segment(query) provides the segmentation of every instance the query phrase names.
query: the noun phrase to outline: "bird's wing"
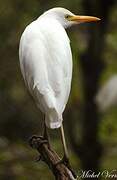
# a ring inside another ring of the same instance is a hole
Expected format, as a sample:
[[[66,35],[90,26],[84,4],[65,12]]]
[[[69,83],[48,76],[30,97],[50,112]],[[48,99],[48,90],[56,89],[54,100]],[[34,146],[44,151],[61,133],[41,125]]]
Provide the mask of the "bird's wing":
[[[55,21],[51,21],[51,23],[46,23],[46,31],[44,34],[44,35],[46,39],[46,47],[47,53],[46,51],[47,56],[46,60],[48,72],[48,78],[52,89],[54,93],[54,96],[56,100],[57,110],[61,113],[63,112],[65,107],[68,100],[69,95],[71,87],[72,69],[72,55],[70,46],[70,42],[68,37],[66,33],[64,28],[59,24]],[[43,32],[45,30],[44,28]]]
[[[52,101],[53,101],[51,96],[52,90],[52,89],[49,83],[48,76],[48,72],[46,63],[45,59],[47,54],[46,53],[43,41],[41,38],[41,34],[34,31],[35,30],[31,27],[32,28],[26,29],[26,30],[22,36],[20,43],[19,53],[20,61],[20,65],[23,76],[26,84],[30,92],[35,99],[35,100],[37,104],[40,103],[41,96],[44,96],[45,100],[45,102],[43,106],[42,104],[40,105],[45,107],[41,107],[41,110],[46,111],[47,111],[48,108],[50,108]],[[37,97],[37,88],[39,93]],[[49,97],[51,97],[51,98],[47,98]]]
[[[48,27],[42,26],[38,29],[39,28],[34,26],[36,25],[32,25],[32,27],[28,27],[21,38],[19,54],[20,54],[20,64],[22,73],[26,83],[31,93],[35,99],[40,108],[44,113],[54,109],[54,113],[52,110],[52,114],[54,114],[54,119],[57,112],[59,117],[55,118],[60,120],[62,115],[61,115],[64,109],[67,102],[70,90],[71,83],[72,69],[72,62],[71,51],[68,38],[64,29],[58,25],[56,25],[54,21],[53,28],[49,24],[45,24],[49,26]],[[60,124],[56,126],[60,126]]]

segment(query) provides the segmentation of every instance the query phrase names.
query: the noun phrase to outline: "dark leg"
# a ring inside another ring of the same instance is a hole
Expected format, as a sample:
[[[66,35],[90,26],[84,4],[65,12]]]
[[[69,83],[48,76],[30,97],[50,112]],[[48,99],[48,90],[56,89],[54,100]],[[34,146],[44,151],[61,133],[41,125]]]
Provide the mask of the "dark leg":
[[[50,140],[47,127],[45,121],[45,115],[44,117],[44,131],[43,135],[44,139],[46,139],[48,141],[48,145],[49,149],[51,149],[50,142]]]

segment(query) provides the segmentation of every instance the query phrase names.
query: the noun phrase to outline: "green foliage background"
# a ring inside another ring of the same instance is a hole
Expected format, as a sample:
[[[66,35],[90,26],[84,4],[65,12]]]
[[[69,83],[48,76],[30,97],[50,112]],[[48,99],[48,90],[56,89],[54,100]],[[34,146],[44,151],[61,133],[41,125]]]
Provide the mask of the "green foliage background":
[[[0,179],[8,179],[26,180],[39,179],[39,180],[54,179],[51,173],[45,165],[46,164],[33,162],[36,152],[31,150],[27,143],[28,137],[39,132],[41,128],[42,123],[41,121],[42,117],[26,89],[20,72],[18,54],[18,48],[21,35],[25,27],[47,9],[57,6],[65,7],[74,12],[79,14],[83,14],[83,8],[81,4],[81,0],[74,1],[66,0],[67,1],[59,0],[55,1],[53,0],[49,1],[29,0],[3,0],[5,1],[0,0]],[[99,134],[100,140],[103,144],[105,153],[101,162],[101,168],[110,170],[117,168],[117,107],[113,107],[103,114],[101,117],[100,129]],[[79,27],[69,30],[68,32],[71,42],[73,52],[74,70],[71,96],[67,108],[78,101],[82,103],[83,102],[82,83],[82,73],[79,61],[79,55],[84,52],[87,46],[85,38],[86,26],[88,25],[80,25]],[[113,7],[113,8],[110,14],[110,22],[108,32],[106,36],[106,45],[103,53],[103,57],[106,64],[105,70],[100,78],[100,85],[101,87],[108,78],[117,73],[117,25],[116,21],[117,13],[117,5]],[[57,131],[50,132],[53,145],[62,157],[62,150],[57,129]],[[74,168],[78,171],[80,168],[80,161],[70,149],[70,157]]]

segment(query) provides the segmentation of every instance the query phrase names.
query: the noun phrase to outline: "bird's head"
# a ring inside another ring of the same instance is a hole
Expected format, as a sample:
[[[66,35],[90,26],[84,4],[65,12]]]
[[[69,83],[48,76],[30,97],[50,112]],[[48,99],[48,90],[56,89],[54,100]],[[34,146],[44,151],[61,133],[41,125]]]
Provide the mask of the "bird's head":
[[[42,15],[47,16],[48,16],[48,17],[56,19],[61,23],[64,28],[66,28],[75,24],[83,23],[87,22],[91,22],[98,21],[101,19],[93,16],[86,16],[76,15],[71,12],[68,10],[64,8],[56,7],[58,8],[53,8],[47,11]]]

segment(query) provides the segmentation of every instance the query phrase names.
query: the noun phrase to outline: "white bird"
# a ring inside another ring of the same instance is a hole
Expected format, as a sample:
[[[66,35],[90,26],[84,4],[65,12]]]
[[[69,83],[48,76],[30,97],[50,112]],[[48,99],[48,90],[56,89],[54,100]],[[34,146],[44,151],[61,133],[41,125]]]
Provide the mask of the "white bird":
[[[114,75],[108,79],[106,83],[100,88],[95,98],[95,100],[97,104],[100,111],[100,112],[104,112],[110,108],[117,105],[117,76],[116,74]]]
[[[89,16],[78,16],[72,13],[68,10],[63,8],[54,8],[47,11],[43,14],[36,20],[27,26],[23,33],[20,41],[19,54],[20,64],[21,70],[25,83],[34,99],[39,109],[44,113],[45,117],[45,123],[47,127],[52,129],[60,127],[64,152],[65,157],[68,157],[68,154],[66,146],[63,128],[62,123],[63,119],[62,115],[67,103],[69,96],[71,87],[72,73],[72,55],[70,45],[70,41],[65,30],[67,28],[72,25],[77,24],[85,22],[97,21],[101,19],[95,17]]]

